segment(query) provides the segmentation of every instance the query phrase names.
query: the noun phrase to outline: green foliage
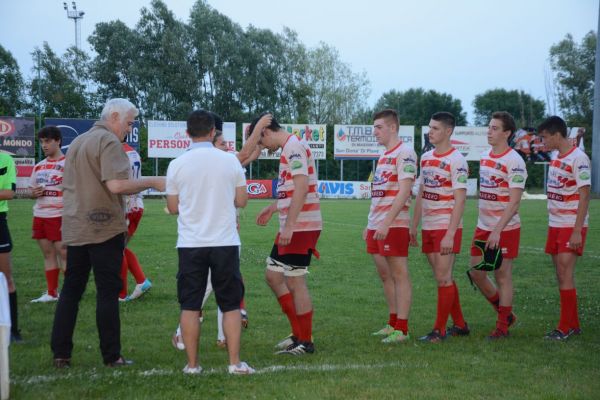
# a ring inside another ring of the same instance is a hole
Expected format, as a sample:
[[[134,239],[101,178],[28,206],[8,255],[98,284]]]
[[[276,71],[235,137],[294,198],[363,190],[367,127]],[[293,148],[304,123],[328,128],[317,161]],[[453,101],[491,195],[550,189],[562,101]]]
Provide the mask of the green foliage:
[[[592,126],[594,81],[596,42],[596,32],[591,31],[582,38],[580,45],[575,42],[571,34],[567,34],[564,39],[550,48],[550,62],[554,75],[558,93],[559,105],[568,122],[572,126],[583,126],[588,127]]]
[[[0,45],[0,115],[7,116],[16,116],[21,112],[24,106],[23,94],[24,92],[24,82],[18,64],[10,52]]]
[[[200,362],[205,370],[202,376],[185,376],[180,372],[186,362],[184,354],[171,348],[170,339],[179,319],[176,295],[176,218],[163,213],[164,200],[146,200],[146,213],[130,245],[154,285],[149,292],[135,302],[120,304],[123,354],[135,360],[133,367],[113,370],[102,366],[95,320],[95,288],[91,278],[80,306],[74,341],[73,368],[61,372],[52,368],[49,340],[55,305],[28,303],[45,289],[42,254],[30,234],[32,200],[12,200],[8,220],[15,246],[12,254],[24,343],[10,345],[11,399],[61,399],[82,398],[149,399],[200,398],[238,399],[242,397],[265,399],[381,399],[392,398],[423,399],[592,399],[600,392],[597,333],[600,329],[600,269],[600,229],[590,226],[584,256],[579,259],[575,270],[583,334],[564,343],[547,343],[541,337],[556,326],[559,315],[559,298],[554,269],[549,256],[543,254],[547,220],[546,201],[524,200],[521,205],[522,229],[520,254],[514,263],[514,309],[519,319],[508,340],[490,343],[484,339],[495,326],[496,314],[480,293],[472,290],[464,273],[469,263],[468,249],[477,218],[477,201],[468,199],[465,213],[462,252],[457,258],[454,274],[464,313],[472,332],[469,338],[451,338],[438,345],[423,344],[415,339],[431,330],[436,311],[436,286],[425,256],[417,249],[410,249],[409,267],[414,295],[409,323],[411,338],[407,344],[386,346],[370,334],[383,326],[388,316],[380,281],[371,258],[366,254],[362,237],[370,201],[326,200],[321,202],[325,226],[319,244],[322,259],[313,261],[308,281],[314,306],[315,355],[296,357],[274,356],[273,345],[289,333],[289,324],[264,280],[265,261],[277,229],[276,217],[265,227],[255,226],[254,217],[268,202],[252,200],[241,215],[241,263],[246,289],[246,303],[250,319],[249,328],[243,332],[241,356],[260,372],[250,377],[231,377],[226,374],[227,354],[216,346],[216,306],[212,296],[207,303],[200,344]],[[600,202],[592,200],[590,211],[591,223],[600,219]]]
[[[427,126],[429,123],[431,115],[440,111],[446,111],[451,113],[455,116],[457,126],[466,125],[466,112],[464,112],[460,100],[452,98],[452,95],[445,93],[440,93],[434,90],[425,91],[423,88],[412,88],[405,91],[391,90],[383,94],[376,103],[374,109],[376,111],[387,108],[395,109],[398,113],[402,125],[415,125],[416,127]]]
[[[538,100],[521,90],[509,90],[497,88],[489,90],[481,94],[476,95],[473,102],[475,118],[475,125],[480,125],[487,126],[493,112],[500,111],[507,111],[512,115],[516,122],[517,128],[526,127],[535,127],[541,123],[545,116],[545,102],[542,100]]]
[[[69,48],[61,58],[49,46],[45,41],[41,49],[36,48],[32,54],[34,63],[38,71],[29,84],[29,96],[31,100],[30,109],[41,111],[42,118],[49,117],[80,118],[97,117],[97,113],[93,113],[97,99],[89,87],[90,83],[89,56],[85,53],[73,47]]]

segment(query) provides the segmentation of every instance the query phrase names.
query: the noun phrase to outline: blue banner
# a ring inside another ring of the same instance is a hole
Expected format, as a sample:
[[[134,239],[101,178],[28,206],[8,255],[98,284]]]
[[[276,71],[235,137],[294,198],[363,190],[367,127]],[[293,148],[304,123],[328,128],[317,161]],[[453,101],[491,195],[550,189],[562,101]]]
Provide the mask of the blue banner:
[[[50,118],[45,118],[44,123],[45,126],[56,126],[61,130],[62,136],[62,147],[63,153],[67,151],[70,144],[77,136],[86,132],[91,129],[93,125],[97,120],[87,119]],[[132,128],[132,132],[126,137],[126,142],[139,153],[140,122],[136,120]]]

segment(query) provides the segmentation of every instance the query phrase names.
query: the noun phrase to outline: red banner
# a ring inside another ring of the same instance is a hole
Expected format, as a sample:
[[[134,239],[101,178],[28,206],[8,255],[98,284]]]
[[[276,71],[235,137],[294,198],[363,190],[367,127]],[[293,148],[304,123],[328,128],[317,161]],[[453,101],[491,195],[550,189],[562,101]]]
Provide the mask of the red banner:
[[[272,180],[247,180],[247,192],[250,199],[263,198],[272,198]]]

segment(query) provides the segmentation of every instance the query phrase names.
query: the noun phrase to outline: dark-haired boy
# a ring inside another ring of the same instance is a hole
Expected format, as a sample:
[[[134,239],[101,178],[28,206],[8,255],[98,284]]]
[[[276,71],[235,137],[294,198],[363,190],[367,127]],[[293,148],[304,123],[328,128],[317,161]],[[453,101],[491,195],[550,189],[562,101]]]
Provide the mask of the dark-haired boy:
[[[496,328],[487,338],[492,340],[505,338],[509,336],[508,328],[515,323],[516,317],[512,311],[513,297],[512,269],[514,260],[518,255],[520,235],[520,219],[518,211],[527,176],[525,162],[518,152],[510,147],[509,143],[516,129],[516,125],[512,116],[506,112],[494,112],[489,123],[487,138],[492,150],[482,153],[480,161],[480,185],[478,215],[478,221],[473,240],[486,241],[485,250],[501,248],[503,259],[500,268],[494,271],[497,288],[484,271],[472,269],[469,273],[474,283],[497,312]],[[483,258],[480,250],[473,244],[471,248],[471,267],[479,264]],[[467,332],[453,326],[448,333],[457,337]]]
[[[379,145],[385,146],[385,151],[379,159],[372,184],[371,205],[368,218],[368,223],[363,233],[363,238],[366,242],[367,252],[371,254],[382,283],[385,296],[389,311],[389,319],[386,326],[372,335],[385,336],[381,342],[388,343],[404,342],[409,339],[408,320],[412,297],[412,288],[408,268],[408,257],[410,216],[409,212],[411,191],[417,172],[417,156],[412,148],[402,143],[398,136],[399,124],[398,114],[394,110],[388,109],[374,114],[374,135]]]
[[[55,126],[48,126],[41,129],[38,133],[39,142],[46,158],[35,165],[30,180],[31,196],[36,199],[33,209],[32,239],[36,239],[44,257],[44,267],[47,286],[47,291],[37,298],[30,302],[34,303],[41,303],[54,302],[58,300],[58,286],[60,269],[66,269],[66,248],[63,244],[61,232],[63,203],[63,191],[62,186],[65,158],[61,150],[62,135],[60,129]]]
[[[590,198],[591,174],[591,167],[589,158],[583,151],[573,145],[567,137],[567,125],[560,117],[552,116],[545,120],[538,128],[538,133],[549,150],[555,150],[548,173],[547,189],[549,220],[549,228],[545,252],[551,255],[556,271],[560,296],[560,318],[557,328],[547,334],[545,339],[561,341],[581,333],[577,307],[577,295],[574,278],[574,273],[577,257],[583,255],[588,224],[588,210]]]
[[[180,323],[187,356],[187,364],[182,371],[187,374],[199,374],[202,370],[198,363],[198,342],[200,335],[199,319],[209,274],[219,307],[223,312],[223,326],[225,333],[229,358],[228,373],[233,374],[250,374],[255,371],[239,358],[241,327],[240,303],[244,292],[244,288],[239,269],[239,251],[240,241],[236,226],[236,207],[244,207],[247,203],[246,180],[240,164],[234,155],[215,149],[212,143],[215,133],[215,122],[211,112],[199,110],[191,113],[187,120],[187,133],[192,141],[190,148],[170,163],[167,172],[167,206],[170,213],[178,214],[178,238],[177,243],[179,262],[177,290],[181,311]]]
[[[259,132],[254,132],[254,127],[262,116],[255,119],[250,126],[250,131],[261,136],[260,143],[270,151],[282,149],[279,168],[278,189],[278,200],[261,210],[255,219],[258,225],[266,225],[274,213],[279,212],[280,227],[270,255],[267,259],[266,280],[288,318],[292,329],[292,336],[279,343],[278,347],[282,348],[279,354],[301,355],[314,352],[314,345],[312,341],[312,326],[313,308],[305,277],[313,254],[318,257],[316,246],[322,227],[320,204],[317,192],[317,179],[314,159],[306,141],[283,130],[274,117],[268,125]]]
[[[438,286],[437,315],[432,331],[418,340],[437,343],[446,338],[446,324],[451,314],[455,329],[460,329],[466,334],[469,329],[464,319],[460,304],[458,289],[452,277],[452,272],[456,254],[460,252],[462,233],[462,216],[464,211],[468,173],[468,166],[466,160],[451,144],[451,138],[455,125],[455,118],[450,112],[439,112],[432,115],[429,125],[428,138],[434,149],[422,155],[421,162],[420,189],[416,201],[410,232],[411,245],[417,246],[417,227],[422,220],[422,252],[426,254]]]

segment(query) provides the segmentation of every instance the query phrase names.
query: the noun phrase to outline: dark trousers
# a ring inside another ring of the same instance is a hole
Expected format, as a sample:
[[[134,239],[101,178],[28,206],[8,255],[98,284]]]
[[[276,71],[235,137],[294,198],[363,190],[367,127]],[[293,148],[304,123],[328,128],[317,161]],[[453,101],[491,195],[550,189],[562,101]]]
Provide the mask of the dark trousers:
[[[70,359],[73,347],[73,334],[79,308],[79,303],[86,288],[91,268],[93,268],[97,293],[96,302],[96,322],[99,334],[101,352],[105,364],[116,361],[121,356],[119,307],[118,298],[122,283],[120,276],[124,247],[124,235],[120,234],[102,243],[67,247],[67,268],[55,315],[51,339],[51,347],[55,358]]]

